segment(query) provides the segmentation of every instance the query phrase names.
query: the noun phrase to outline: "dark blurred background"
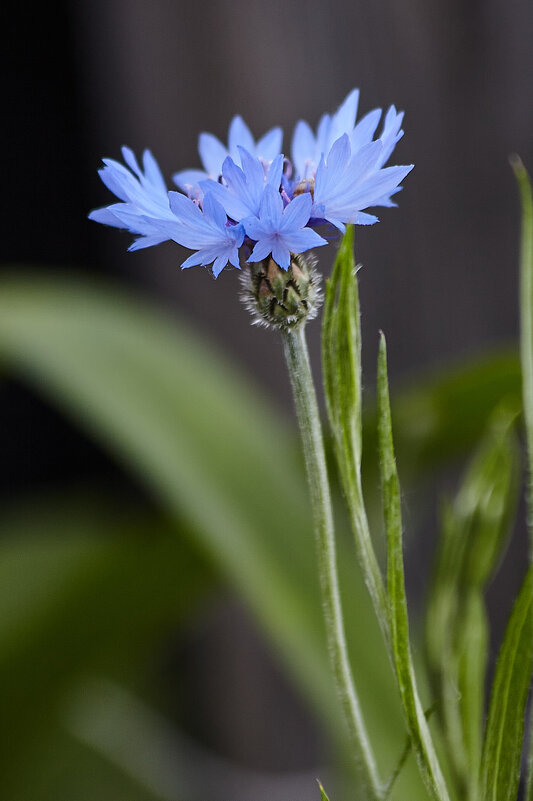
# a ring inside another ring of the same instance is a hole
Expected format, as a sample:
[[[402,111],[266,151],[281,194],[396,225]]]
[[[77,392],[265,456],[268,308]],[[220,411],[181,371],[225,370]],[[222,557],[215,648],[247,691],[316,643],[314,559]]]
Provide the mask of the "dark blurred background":
[[[371,387],[379,327],[388,335],[390,370],[394,384],[435,367],[514,340],[517,334],[518,201],[507,155],[516,151],[533,170],[533,4],[527,0],[386,0],[338,2],[232,0],[228,2],[183,3],[170,0],[65,0],[52,4],[6,3],[3,12],[3,165],[2,262],[68,271],[78,268],[135,287],[166,309],[175,310],[217,341],[254,377],[284,417],[291,414],[289,390],[279,346],[271,334],[251,327],[239,301],[237,272],[227,268],[215,283],[205,269],[178,270],[184,255],[172,244],[128,255],[129,235],[88,222],[87,211],[112,200],[96,174],[102,156],[119,157],[121,144],[152,150],[169,182],[172,172],[197,165],[198,132],[208,131],[225,140],[232,115],[242,114],[256,136],[279,123],[285,130],[284,147],[288,151],[294,123],[303,117],[314,126],[323,112],[334,110],[353,86],[361,89],[360,113],[393,103],[405,111],[404,134],[391,163],[416,163],[398,199],[399,209],[382,209],[380,224],[356,232],[357,259],[365,266],[360,273],[366,382]],[[171,642],[161,676],[171,700],[175,680],[203,683],[210,664],[218,664],[221,687],[241,683],[221,700],[215,682],[194,722],[210,745],[256,767],[311,769],[319,758],[306,716],[287,691],[244,613],[229,602],[174,648]],[[2,493],[7,502],[32,488],[51,489],[93,478],[110,483],[122,497],[136,499],[143,492],[110,458],[51,407],[19,382],[8,380],[2,384],[0,438]],[[274,717],[266,733],[254,740],[245,716],[236,711],[225,727],[218,723],[240,693],[260,716]],[[300,746],[289,757],[274,735],[282,726]],[[313,356],[318,364],[319,324],[309,331]],[[272,711],[281,697],[285,712],[281,722]],[[235,650],[228,656],[228,635]]]

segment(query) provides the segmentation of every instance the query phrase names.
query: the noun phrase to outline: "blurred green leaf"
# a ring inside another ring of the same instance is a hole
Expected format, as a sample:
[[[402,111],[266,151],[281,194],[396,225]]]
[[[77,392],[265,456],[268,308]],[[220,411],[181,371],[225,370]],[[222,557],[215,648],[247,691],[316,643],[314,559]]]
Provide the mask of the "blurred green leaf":
[[[519,188],[522,211],[520,257],[520,314],[521,332],[520,337],[522,380],[522,393],[527,445],[528,475],[528,523],[530,535],[530,558],[533,559],[533,381],[533,194],[530,178],[519,156],[514,156],[511,160]],[[526,801],[533,801],[533,736],[530,735],[526,789]],[[530,715],[530,732],[533,732],[533,704]]]
[[[183,326],[173,324],[152,309],[109,289],[103,290],[81,280],[53,281],[36,276],[3,280],[0,302],[0,355],[79,420],[149,484],[173,514],[187,521],[213,561],[241,592],[270,632],[274,632],[286,655],[308,687],[323,695],[325,665],[316,658],[311,644],[321,632],[305,593],[315,593],[314,558],[311,534],[308,547],[301,547],[306,530],[312,532],[305,486],[285,430],[275,422],[263,399],[252,392],[236,371]]]
[[[532,671],[533,651],[533,616],[532,612],[533,590],[533,566],[528,572],[510,617],[499,654],[492,686],[489,714],[486,726],[481,764],[481,785],[479,798],[485,801],[516,801],[520,777],[520,767],[523,744],[525,709]]]
[[[378,362],[378,415],[379,449],[383,507],[387,537],[387,587],[390,606],[390,620],[392,649],[400,694],[402,701],[409,733],[423,779],[431,796],[440,801],[447,801],[449,796],[419,695],[414,669],[409,638],[409,623],[404,578],[402,520],[399,482],[394,453],[388,383],[385,337],[381,334]]]
[[[144,303],[76,276],[69,279],[34,274],[3,276],[0,300],[0,356],[8,368],[35,386],[83,426],[140,477],[179,522],[193,548],[199,548],[243,596],[271,636],[293,676],[335,730],[336,710],[324,648],[307,493],[300,464],[295,462],[294,433],[279,423],[263,396],[253,391],[227,359],[180,323],[168,321]],[[352,550],[341,536],[339,550],[343,597],[348,610],[347,631],[357,680],[365,689],[365,711],[386,763],[396,763],[401,719],[384,652],[363,587],[352,567]],[[446,414],[432,418],[434,426],[425,427],[432,449],[439,442],[454,443],[454,456],[468,446],[470,434],[465,413],[478,402],[514,391],[513,359],[488,362],[469,377],[466,369],[444,382]],[[35,643],[34,655],[20,656],[22,666],[15,695],[22,705],[26,686],[33,688],[36,673],[29,666],[47,652],[46,627]],[[72,618],[58,626],[49,643],[65,644],[65,630],[76,630],[75,614],[81,604],[72,605]],[[415,799],[420,790],[408,765],[397,790]],[[418,387],[413,399],[432,400],[438,391],[438,383]],[[423,437],[413,437],[412,425],[403,444],[419,454]],[[70,673],[50,666],[50,672],[68,682]],[[44,695],[37,687],[29,693],[28,704]],[[177,566],[170,555],[166,563],[170,575]],[[108,643],[113,639],[114,624],[110,617]],[[127,602],[142,605],[144,595]],[[120,574],[118,556],[112,570]],[[407,407],[412,404],[413,394],[407,393]],[[462,425],[466,439],[460,441]]]
[[[528,507],[530,534],[532,538],[531,550],[533,555],[533,486],[532,482],[533,472],[533,195],[530,177],[522,162],[518,156],[514,156],[511,161],[519,188],[522,212],[520,254],[520,348],[522,379],[522,396],[527,446],[528,468]]]
[[[443,534],[426,616],[426,646],[430,669],[437,694],[440,698],[449,755],[457,778],[465,792],[474,798],[481,754],[482,729],[484,714],[484,693],[488,643],[488,626],[483,593],[503,554],[518,500],[520,453],[512,427],[515,415],[501,406],[493,414],[486,434],[469,464],[454,504],[445,506],[443,517]]]
[[[11,800],[45,799],[47,782],[54,780],[66,755],[58,747],[58,739],[65,745],[65,736],[60,731],[59,710],[69,689],[91,671],[102,671],[129,681],[135,680],[142,665],[163,637],[190,618],[213,587],[213,576],[203,560],[191,552],[183,538],[176,537],[175,526],[141,507],[118,512],[116,501],[107,503],[100,494],[82,492],[67,496],[27,498],[25,504],[2,511],[0,521],[3,538],[0,542],[0,706],[3,714],[0,729],[0,770],[3,794]],[[81,753],[75,758],[81,773],[83,759]]]
[[[395,451],[400,461],[405,482],[425,477],[430,471],[466,456],[474,449],[484,433],[489,419],[495,407],[504,399],[509,409],[518,413],[521,408],[520,381],[520,367],[517,352],[510,350],[483,354],[461,363],[443,366],[438,370],[410,381],[407,386],[396,388],[391,401],[392,411],[395,422]],[[373,404],[369,404],[364,417],[364,467],[370,481],[377,472],[377,417]]]
[[[185,533],[194,547],[199,547],[248,604],[274,641],[276,653],[335,734],[340,732],[337,703],[327,663],[308,498],[301,463],[295,462],[294,433],[281,425],[260,393],[255,393],[223,356],[180,323],[171,322],[145,304],[79,278],[70,280],[27,276],[3,279],[0,301],[0,355],[12,370],[30,382],[84,426],[147,484],[175,518],[186,522]],[[353,570],[350,550],[344,541],[339,546],[345,603],[358,613],[350,616],[348,633],[359,679],[367,689],[366,708],[376,727],[385,758],[390,759],[397,729],[402,730],[392,681],[387,672],[386,657],[361,585]]]

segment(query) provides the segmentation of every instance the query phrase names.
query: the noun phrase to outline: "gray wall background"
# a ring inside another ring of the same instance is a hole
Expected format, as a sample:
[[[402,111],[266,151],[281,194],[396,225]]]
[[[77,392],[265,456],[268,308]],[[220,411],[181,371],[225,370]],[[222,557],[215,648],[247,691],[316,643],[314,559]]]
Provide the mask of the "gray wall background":
[[[323,111],[333,110],[353,86],[361,87],[361,112],[393,103],[406,111],[404,138],[395,151],[392,163],[416,163],[399,198],[399,209],[383,210],[380,225],[357,231],[357,256],[364,266],[361,278],[367,381],[372,381],[378,328],[388,333],[392,375],[403,374],[513,338],[516,334],[518,204],[507,156],[516,151],[533,168],[533,4],[527,0],[385,0],[341,2],[237,0],[194,4],[164,0],[95,0],[73,4],[80,63],[85,89],[86,119],[94,146],[94,165],[102,155],[118,156],[121,144],[152,148],[170,181],[172,171],[198,164],[197,137],[205,129],[224,139],[231,116],[241,112],[257,136],[275,124],[283,125],[287,151],[295,122],[302,117],[314,125]],[[110,265],[126,278],[133,275],[166,303],[177,306],[218,340],[223,340],[285,405],[288,394],[277,345],[266,332],[252,330],[236,299],[237,275],[228,268],[214,285],[204,269],[178,271],[182,255],[170,244],[134,255],[124,254],[126,242],[113,231],[93,230]],[[94,204],[107,201],[106,190],[95,188]],[[318,324],[310,335],[316,349]]]

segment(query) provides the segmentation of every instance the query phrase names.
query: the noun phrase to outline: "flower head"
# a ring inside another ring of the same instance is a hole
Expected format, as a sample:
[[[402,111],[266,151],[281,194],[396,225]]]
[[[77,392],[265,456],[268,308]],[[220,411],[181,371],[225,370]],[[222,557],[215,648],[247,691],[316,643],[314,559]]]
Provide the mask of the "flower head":
[[[269,259],[283,271],[292,270],[295,256],[328,243],[316,230],[322,226],[334,226],[342,232],[348,223],[368,225],[379,221],[367,208],[396,205],[392,199],[412,166],[385,166],[402,134],[401,126],[404,115],[391,106],[387,112],[379,135],[374,139],[382,114],[380,109],[373,110],[356,122],[359,90],[352,90],[334,114],[322,116],[315,133],[305,121],[297,123],[292,141],[292,163],[281,153],[282,131],[275,127],[256,142],[241,117],[235,117],[230,124],[227,147],[210,134],[200,134],[199,151],[204,170],[186,170],[173,177],[182,192],[168,192],[157,163],[149,151],[144,152],[142,169],[129,148],[121,150],[127,166],[107,158],[99,176],[120,201],[90,214],[91,219],[130,231],[140,237],[130,246],[132,250],[171,240],[195,252],[182,263],[183,268],[195,265],[211,265],[216,277],[228,262],[239,269],[239,250],[242,246],[250,265]]]

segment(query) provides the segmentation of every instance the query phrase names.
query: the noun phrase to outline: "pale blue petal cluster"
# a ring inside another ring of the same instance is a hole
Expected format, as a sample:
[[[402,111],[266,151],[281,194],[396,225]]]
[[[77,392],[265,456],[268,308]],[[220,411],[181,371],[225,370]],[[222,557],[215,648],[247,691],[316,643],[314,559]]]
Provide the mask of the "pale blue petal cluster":
[[[247,235],[251,240],[256,242],[249,260],[251,262],[261,261],[271,254],[275,262],[283,269],[289,269],[291,253],[302,253],[312,248],[328,244],[327,241],[310,228],[305,227],[310,218],[312,203],[311,195],[307,193],[300,195],[284,207],[281,195],[272,185],[267,185],[264,190],[258,214],[244,219],[243,225]]]
[[[99,172],[102,182],[123,202],[93,211],[88,215],[90,219],[112,226],[126,229],[141,236],[130,245],[130,250],[135,250],[164,242],[169,239],[160,226],[161,220],[172,219],[166,185],[158,165],[150,151],[145,149],[143,156],[144,173],[140,168],[135,156],[129,148],[123,146],[122,153],[129,170],[120,163],[112,159],[103,159],[104,166]]]
[[[203,133],[199,139],[199,154],[204,169],[185,170],[174,175],[174,180],[183,193],[168,190],[160,170],[150,151],[144,151],[142,170],[130,148],[122,148],[126,166],[108,158],[98,174],[120,202],[92,212],[89,216],[96,221],[128,230],[139,237],[129,247],[133,250],[171,240],[195,252],[181,266],[210,265],[215,276],[229,263],[239,269],[239,249],[243,246],[250,263],[270,257],[283,269],[289,269],[291,256],[328,243],[315,229],[329,225],[343,231],[348,223],[371,225],[379,220],[366,209],[381,206],[394,206],[393,196],[401,189],[400,184],[413,166],[385,166],[402,134],[403,115],[391,106],[385,116],[379,135],[375,138],[382,115],[381,109],[373,110],[356,122],[359,90],[351,91],[333,115],[322,115],[315,133],[303,120],[296,124],[292,142],[292,162],[282,154],[282,129],[274,128],[256,142],[242,118],[237,116],[230,123],[227,147],[211,134]]]
[[[278,127],[269,131],[256,143],[248,127],[240,116],[235,116],[230,124],[228,134],[228,147],[224,146],[217,137],[208,133],[200,133],[198,149],[204,170],[187,170],[174,174],[173,179],[177,186],[189,195],[195,194],[200,182],[207,179],[217,180],[222,174],[223,165],[228,155],[236,165],[242,166],[240,149],[243,149],[260,161],[268,163],[272,161],[281,153],[282,137],[282,130]]]

